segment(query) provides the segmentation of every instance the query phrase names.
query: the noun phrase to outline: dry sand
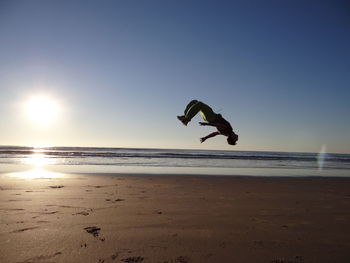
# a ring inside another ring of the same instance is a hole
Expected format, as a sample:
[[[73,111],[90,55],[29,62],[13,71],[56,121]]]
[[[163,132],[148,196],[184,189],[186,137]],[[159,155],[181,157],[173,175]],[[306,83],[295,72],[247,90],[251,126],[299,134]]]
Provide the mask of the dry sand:
[[[350,262],[350,178],[268,178],[234,177],[177,176],[68,175],[62,178],[40,179],[25,179],[0,174],[0,262],[37,263],[52,262],[84,262],[99,263],[106,262],[183,263],[221,262],[314,263],[327,262],[346,263]]]

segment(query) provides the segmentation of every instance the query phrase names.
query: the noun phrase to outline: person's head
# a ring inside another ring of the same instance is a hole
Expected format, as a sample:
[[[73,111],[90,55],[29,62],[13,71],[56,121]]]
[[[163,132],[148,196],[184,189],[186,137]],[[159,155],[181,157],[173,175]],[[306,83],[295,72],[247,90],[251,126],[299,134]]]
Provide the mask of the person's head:
[[[232,145],[236,145],[236,143],[238,139],[238,135],[233,132],[228,136],[227,140],[228,144]]]

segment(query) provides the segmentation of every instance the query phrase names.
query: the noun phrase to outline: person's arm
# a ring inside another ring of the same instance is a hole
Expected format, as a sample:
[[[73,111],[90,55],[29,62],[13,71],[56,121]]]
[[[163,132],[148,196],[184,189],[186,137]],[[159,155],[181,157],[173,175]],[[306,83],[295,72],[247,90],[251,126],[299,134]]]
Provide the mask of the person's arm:
[[[219,132],[214,132],[204,137],[200,138],[200,142],[202,143],[209,138],[214,137],[220,134]]]
[[[202,126],[212,126],[217,128],[221,128],[226,126],[220,123],[212,123],[204,122],[200,122],[198,123]]]

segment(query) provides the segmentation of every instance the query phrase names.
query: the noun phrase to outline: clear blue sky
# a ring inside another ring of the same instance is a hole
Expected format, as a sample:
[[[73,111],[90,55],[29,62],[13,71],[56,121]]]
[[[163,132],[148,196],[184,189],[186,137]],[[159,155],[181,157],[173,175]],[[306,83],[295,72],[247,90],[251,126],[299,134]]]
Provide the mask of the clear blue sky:
[[[348,1],[143,1],[12,1],[0,1],[0,145],[39,145],[185,148],[251,150],[302,151],[317,152],[325,145],[329,152],[350,152],[350,5]],[[237,147],[227,145],[225,137],[218,136],[200,145],[199,138],[211,132],[212,128],[198,126],[199,116],[185,128],[176,119],[190,99],[197,99],[207,103],[229,120],[240,138]],[[46,127],[39,127],[27,120],[19,110],[28,97],[42,94],[49,96],[59,103],[61,110],[59,118]]]

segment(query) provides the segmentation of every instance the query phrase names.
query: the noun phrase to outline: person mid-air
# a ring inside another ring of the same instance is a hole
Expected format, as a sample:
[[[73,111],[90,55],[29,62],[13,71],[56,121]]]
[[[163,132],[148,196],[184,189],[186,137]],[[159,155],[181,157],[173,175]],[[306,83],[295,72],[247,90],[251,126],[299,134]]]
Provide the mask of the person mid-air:
[[[238,134],[234,133],[232,128],[229,122],[224,119],[221,114],[218,114],[213,111],[211,107],[200,101],[192,100],[187,106],[184,112],[184,115],[178,116],[177,117],[185,126],[189,123],[194,116],[199,112],[205,122],[199,122],[200,125],[205,126],[213,126],[217,128],[217,131],[210,134],[204,137],[200,138],[201,143],[202,143],[209,138],[219,135],[227,136],[227,140],[228,144],[232,145],[236,145],[238,138]]]

